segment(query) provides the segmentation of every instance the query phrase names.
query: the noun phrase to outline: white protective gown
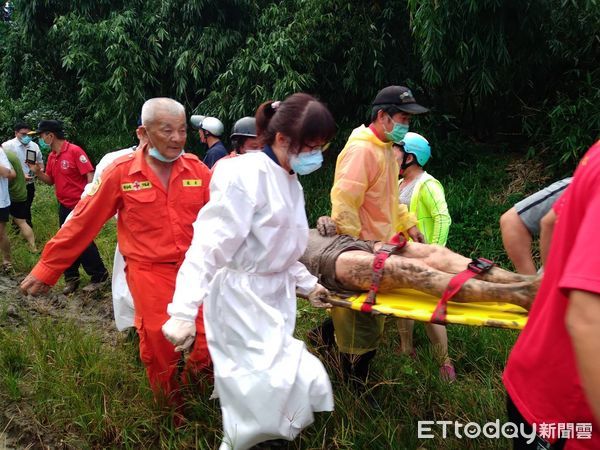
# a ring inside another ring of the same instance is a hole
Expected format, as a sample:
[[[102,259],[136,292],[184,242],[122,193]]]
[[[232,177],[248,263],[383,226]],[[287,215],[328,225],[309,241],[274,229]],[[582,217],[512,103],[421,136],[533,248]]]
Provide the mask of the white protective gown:
[[[333,411],[332,389],[328,376],[321,362],[307,350],[303,342],[292,337],[296,314],[296,290],[307,295],[318,282],[298,260],[307,245],[308,229],[302,188],[295,174],[290,175],[265,154],[261,152],[220,161],[212,178],[210,202],[202,208],[194,225],[194,237],[178,274],[173,302],[168,307],[169,314],[177,319],[193,320],[200,304],[204,301],[204,320],[209,350],[214,364],[215,388],[221,404],[224,432],[221,449],[246,449],[262,441],[279,438],[291,440],[305,427],[313,422],[313,411]]]
[[[120,251],[117,243],[115,250],[111,283],[113,306],[115,324],[118,330],[122,331],[134,326],[134,317],[135,313],[132,296],[127,285],[125,270],[126,264],[123,256]],[[93,180],[85,186],[81,198],[85,197],[90,191],[107,167],[111,166],[118,158],[129,154],[135,151],[137,146],[127,148],[108,153],[104,155],[96,167],[94,174]],[[65,222],[69,220],[73,214],[72,211],[66,219]]]
[[[125,271],[126,263],[117,243],[115,250],[111,282],[113,306],[116,327],[120,331],[133,327],[135,312],[133,304],[133,299],[127,284]],[[96,168],[92,184],[99,178],[106,168],[119,158],[134,152],[137,146],[132,147],[112,152],[103,156]],[[84,190],[84,194],[88,192],[89,183]]]

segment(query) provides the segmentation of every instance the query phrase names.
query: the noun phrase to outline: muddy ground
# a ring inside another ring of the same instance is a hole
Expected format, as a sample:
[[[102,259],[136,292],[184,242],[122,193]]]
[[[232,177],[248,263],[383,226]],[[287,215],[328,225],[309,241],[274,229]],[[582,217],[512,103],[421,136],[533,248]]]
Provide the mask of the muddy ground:
[[[6,318],[0,322],[0,328],[19,329],[28,319],[41,316],[64,319],[72,319],[100,334],[106,343],[116,344],[120,334],[114,326],[110,285],[106,285],[101,291],[86,295],[79,290],[68,296],[63,295],[58,287],[53,288],[48,294],[37,297],[23,295],[19,291],[19,284],[24,276],[16,273],[0,274],[0,313]],[[36,423],[27,404],[6,404],[0,395],[0,409],[4,417],[0,417],[0,450],[28,448],[63,448],[58,437],[50,435],[47,429],[41,430]]]

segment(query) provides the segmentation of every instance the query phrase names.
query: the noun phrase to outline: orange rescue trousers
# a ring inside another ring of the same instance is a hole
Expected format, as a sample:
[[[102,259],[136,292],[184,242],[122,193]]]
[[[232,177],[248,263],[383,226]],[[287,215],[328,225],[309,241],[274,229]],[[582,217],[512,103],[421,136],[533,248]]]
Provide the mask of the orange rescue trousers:
[[[205,335],[202,308],[200,308],[196,321],[196,339],[182,374],[177,367],[183,355],[179,352],[175,352],[174,347],[163,335],[161,327],[169,318],[167,306],[173,298],[176,278],[180,263],[150,263],[127,260],[126,265],[127,282],[133,297],[136,316],[135,324],[140,340],[140,357],[145,365],[150,383],[156,398],[166,397],[168,402],[175,405],[180,403],[179,387],[181,374],[191,379],[202,378],[202,374],[212,377],[212,366]]]

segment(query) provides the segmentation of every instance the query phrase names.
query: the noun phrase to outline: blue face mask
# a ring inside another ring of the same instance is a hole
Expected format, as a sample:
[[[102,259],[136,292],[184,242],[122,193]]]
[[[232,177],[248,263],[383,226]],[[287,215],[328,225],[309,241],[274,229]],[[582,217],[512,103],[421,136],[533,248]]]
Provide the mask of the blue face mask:
[[[20,137],[20,142],[24,145],[28,145],[32,140],[31,136],[27,135],[26,135],[21,138]]]
[[[184,153],[184,152],[183,148],[180,154],[173,158],[167,158],[160,153],[155,147],[153,147],[149,149],[148,154],[152,157],[162,162],[169,163],[173,162],[180,158]]]
[[[39,138],[38,140],[38,144],[41,150],[47,152],[51,150],[51,146],[47,144],[43,138]]]
[[[289,163],[292,170],[299,175],[306,175],[315,171],[321,167],[323,160],[322,151],[320,148],[316,148],[309,152],[304,152],[297,155],[293,155],[289,157]]]
[[[385,131],[385,135],[388,140],[392,142],[401,142],[404,138],[406,134],[409,130],[409,125],[395,122],[394,122],[392,118],[394,125],[391,132]],[[390,118],[391,119],[391,115]]]

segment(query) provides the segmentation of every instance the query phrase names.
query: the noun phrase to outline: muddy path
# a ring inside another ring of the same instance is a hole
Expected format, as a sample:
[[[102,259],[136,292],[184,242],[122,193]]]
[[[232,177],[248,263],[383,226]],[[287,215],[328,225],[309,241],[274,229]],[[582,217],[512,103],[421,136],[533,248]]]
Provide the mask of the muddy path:
[[[25,275],[14,273],[0,275],[0,318],[0,330],[13,331],[26,327],[27,323],[37,317],[46,317],[71,320],[100,335],[102,340],[109,345],[116,345],[122,335],[116,330],[113,319],[112,302],[109,285],[99,291],[86,295],[80,290],[68,296],[63,295],[60,288],[53,288],[48,294],[36,297],[24,295],[19,291],[19,284]],[[30,406],[24,401],[17,403],[7,401],[0,395],[0,450],[28,448],[65,448],[58,436],[53,436],[51,430],[39,426],[34,419]]]

